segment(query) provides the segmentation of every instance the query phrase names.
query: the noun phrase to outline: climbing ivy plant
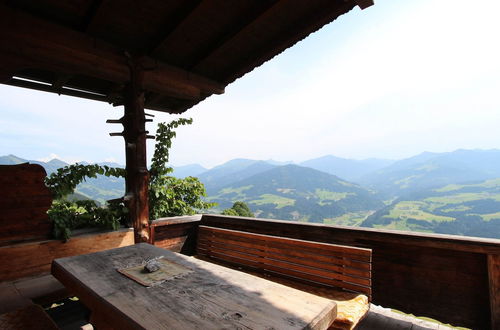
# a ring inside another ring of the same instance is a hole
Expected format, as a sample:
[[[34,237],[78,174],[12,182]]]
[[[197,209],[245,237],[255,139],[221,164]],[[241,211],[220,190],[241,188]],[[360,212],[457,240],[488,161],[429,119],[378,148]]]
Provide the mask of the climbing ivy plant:
[[[53,234],[57,238],[68,240],[73,229],[84,227],[101,227],[116,230],[120,225],[126,223],[127,209],[121,199],[109,201],[102,207],[92,200],[74,201],[68,201],[67,196],[74,192],[78,184],[82,182],[87,178],[95,178],[99,175],[118,177],[125,177],[126,171],[122,168],[115,168],[94,164],[90,165],[74,164],[59,169],[46,178],[45,182],[51,191],[55,199],[48,213],[54,224]],[[171,176],[173,169],[167,165],[169,158],[169,150],[176,135],[175,129],[181,125],[192,124],[192,119],[181,118],[167,124],[159,122],[156,134],[155,151],[151,162],[149,192],[149,199],[150,219],[156,219],[162,217],[193,214],[198,210],[212,208],[216,203],[207,203],[203,199],[206,195],[204,186],[197,178],[189,177],[182,179]]]
[[[55,238],[67,240],[70,238],[72,230],[84,227],[98,227],[115,230],[126,221],[127,210],[121,200],[109,201],[102,207],[92,200],[83,200],[71,201],[67,199],[67,196],[73,193],[77,186],[87,178],[95,178],[99,175],[118,177],[125,177],[125,169],[102,166],[95,164],[88,165],[78,164],[74,164],[59,169],[55,172],[45,178],[45,183],[52,193],[54,200],[48,212],[49,217],[53,222],[53,234]]]
[[[173,171],[172,167],[167,166],[169,159],[169,151],[172,145],[172,141],[176,136],[175,129],[182,125],[187,125],[192,123],[192,119],[181,118],[167,124],[163,123],[159,123],[155,138],[156,140],[155,149],[151,164],[149,190],[149,209],[150,219],[180,215],[193,215],[197,210],[208,209],[216,205],[215,203],[207,203],[202,199],[207,195],[204,186],[196,177],[187,177],[183,179],[177,178],[170,175]]]

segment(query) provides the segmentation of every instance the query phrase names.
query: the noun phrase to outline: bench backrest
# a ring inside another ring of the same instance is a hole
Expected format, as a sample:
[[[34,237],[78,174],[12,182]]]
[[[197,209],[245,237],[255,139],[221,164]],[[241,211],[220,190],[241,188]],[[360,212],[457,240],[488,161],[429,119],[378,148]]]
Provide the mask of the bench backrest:
[[[267,273],[322,286],[334,287],[349,291],[365,294],[371,299],[371,250],[362,248],[330,244],[231,230],[205,226],[199,226],[197,242],[197,254],[202,258],[225,262],[240,267],[249,268],[255,271]]]
[[[49,190],[44,184],[44,180],[46,173],[42,166],[35,164],[21,164],[19,165],[0,165],[0,189],[1,193],[0,204],[0,246],[22,241],[26,241],[42,239],[46,239],[51,236],[52,224],[48,218],[47,211],[50,207],[52,202],[52,196]]]

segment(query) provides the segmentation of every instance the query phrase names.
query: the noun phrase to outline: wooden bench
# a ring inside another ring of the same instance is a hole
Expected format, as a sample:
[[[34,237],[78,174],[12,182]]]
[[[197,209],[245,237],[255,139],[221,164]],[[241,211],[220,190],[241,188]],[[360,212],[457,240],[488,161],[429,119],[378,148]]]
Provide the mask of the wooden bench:
[[[237,268],[271,280],[335,300],[337,304],[337,318],[330,329],[353,329],[368,312],[371,298],[371,250],[367,249],[272,236],[205,226],[199,226],[197,242],[197,256],[202,259]]]

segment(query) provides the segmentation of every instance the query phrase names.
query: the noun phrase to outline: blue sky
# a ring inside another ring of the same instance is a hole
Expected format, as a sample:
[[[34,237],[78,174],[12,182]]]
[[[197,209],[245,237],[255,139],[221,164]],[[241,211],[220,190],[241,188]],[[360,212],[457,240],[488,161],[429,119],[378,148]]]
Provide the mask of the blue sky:
[[[194,119],[194,124],[180,129],[171,153],[173,165],[197,163],[210,167],[233,158],[267,159],[300,161],[328,154],[357,159],[373,157],[399,159],[427,151],[441,152],[464,148],[499,149],[500,133],[500,45],[498,41],[500,2],[496,0],[479,0],[473,3],[461,0],[425,0],[405,1],[377,0],[375,5],[363,11],[355,9],[226,88],[225,94],[211,97],[183,114]],[[105,124],[105,119],[121,117],[122,109],[101,103],[0,85],[0,155],[13,154],[24,158],[47,160],[55,156],[68,162],[113,160],[124,163],[123,139],[109,136],[108,132],[120,131],[119,126]],[[155,112],[155,122],[172,120],[174,116]],[[155,124],[149,124],[150,132]]]

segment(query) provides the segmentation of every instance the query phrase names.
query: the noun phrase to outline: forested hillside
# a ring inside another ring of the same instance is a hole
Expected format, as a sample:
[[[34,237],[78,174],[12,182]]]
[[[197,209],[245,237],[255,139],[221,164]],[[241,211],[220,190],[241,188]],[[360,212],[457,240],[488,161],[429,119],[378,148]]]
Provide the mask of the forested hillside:
[[[373,193],[359,186],[332,175],[309,168],[293,165],[287,165],[270,169],[245,179],[228,185],[222,188],[215,195],[210,195],[209,200],[219,203],[221,208],[230,207],[234,201],[239,200],[246,202],[258,217],[315,222],[341,222],[345,224],[359,224],[366,215],[382,207],[383,203],[375,197]]]

